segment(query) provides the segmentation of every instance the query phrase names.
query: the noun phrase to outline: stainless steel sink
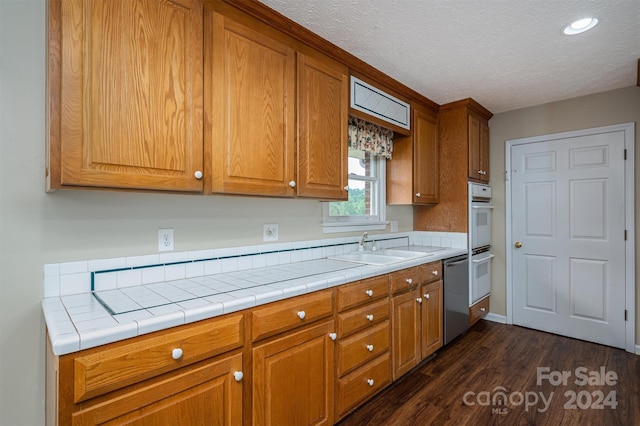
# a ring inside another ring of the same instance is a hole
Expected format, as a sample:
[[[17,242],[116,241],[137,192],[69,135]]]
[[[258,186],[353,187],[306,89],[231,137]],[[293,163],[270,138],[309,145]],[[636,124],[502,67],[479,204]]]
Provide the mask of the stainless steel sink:
[[[380,266],[402,262],[422,257],[432,256],[432,253],[416,252],[393,249],[384,249],[386,250],[353,252],[340,255],[329,256],[328,259],[350,262],[363,264]]]

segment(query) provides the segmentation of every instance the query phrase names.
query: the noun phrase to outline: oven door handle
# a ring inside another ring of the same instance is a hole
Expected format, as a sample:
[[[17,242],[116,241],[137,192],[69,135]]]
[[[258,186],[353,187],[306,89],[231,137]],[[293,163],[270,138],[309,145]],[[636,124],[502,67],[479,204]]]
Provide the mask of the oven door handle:
[[[482,263],[491,259],[495,257],[493,254],[489,254],[489,255],[483,258],[478,260],[472,259],[472,262],[475,263]]]
[[[472,209],[492,209],[495,207],[491,205],[485,206],[478,206],[474,205],[473,207],[472,205]]]

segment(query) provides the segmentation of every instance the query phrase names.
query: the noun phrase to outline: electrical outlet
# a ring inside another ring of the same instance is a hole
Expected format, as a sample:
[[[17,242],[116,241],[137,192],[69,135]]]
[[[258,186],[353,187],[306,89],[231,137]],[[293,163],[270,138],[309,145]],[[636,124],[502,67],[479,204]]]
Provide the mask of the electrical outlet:
[[[263,241],[265,242],[278,241],[278,224],[264,224],[263,227]]]
[[[158,229],[158,251],[174,251],[174,229]]]

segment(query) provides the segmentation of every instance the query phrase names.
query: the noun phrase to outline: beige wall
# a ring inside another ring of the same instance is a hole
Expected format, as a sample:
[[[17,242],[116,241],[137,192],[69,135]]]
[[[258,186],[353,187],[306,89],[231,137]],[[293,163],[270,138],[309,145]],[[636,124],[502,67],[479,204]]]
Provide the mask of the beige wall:
[[[496,314],[506,315],[505,215],[505,141],[514,139],[630,122],[640,123],[640,87],[629,87],[612,91],[498,114],[490,120],[491,140],[491,185],[493,190],[492,201],[496,207],[494,211],[492,243],[495,256],[492,271],[492,284],[491,311]],[[640,137],[640,129],[636,123],[635,136],[635,163],[636,167],[635,190],[636,242],[640,240],[640,173],[639,167],[640,151],[638,144]],[[640,342],[640,292],[636,286],[636,342]],[[640,277],[640,261],[636,265],[636,277]],[[636,258],[639,248],[636,243]]]
[[[45,106],[45,0],[0,0],[0,58],[1,62],[0,136],[0,425],[39,425],[44,423],[44,382],[45,332],[40,305],[43,294],[42,267],[44,263],[155,253],[157,248],[157,228],[175,228],[175,251],[262,243],[262,223],[279,223],[280,241],[328,238],[336,235],[322,234],[320,226],[321,204],[316,201],[228,197],[89,191],[59,191],[48,195],[44,189]],[[399,231],[411,231],[413,222],[412,207],[388,207],[388,220],[399,220]]]

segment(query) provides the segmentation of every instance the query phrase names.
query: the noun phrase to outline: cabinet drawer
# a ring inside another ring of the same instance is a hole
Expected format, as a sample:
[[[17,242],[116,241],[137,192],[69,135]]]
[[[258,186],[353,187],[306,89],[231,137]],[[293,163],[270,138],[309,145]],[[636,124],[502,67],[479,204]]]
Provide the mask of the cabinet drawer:
[[[391,379],[391,374],[389,356],[388,352],[383,355],[348,375],[338,380],[337,384],[336,407],[337,417],[342,417],[352,409],[382,389],[390,383]]]
[[[433,262],[419,267],[421,271],[422,279],[423,282],[426,283],[434,282],[442,279],[442,263],[439,261]]]
[[[343,338],[356,332],[364,329],[389,318],[389,297],[346,312],[340,313],[337,318],[337,333],[339,338]]]
[[[413,267],[402,270],[390,274],[391,290],[393,294],[396,294],[408,290],[412,290],[416,288],[420,283],[420,271],[419,267]]]
[[[488,313],[490,309],[490,297],[486,297],[473,305],[469,309],[469,321],[470,325],[473,324]]]
[[[275,302],[261,308],[254,309],[251,315],[252,319],[252,337],[253,341],[257,340],[310,323],[316,320],[332,315],[333,311],[333,305],[332,290],[326,290],[281,301]]]
[[[244,341],[243,316],[239,314],[183,327],[176,331],[159,333],[153,336],[137,338],[127,343],[113,345],[109,347],[89,350],[87,354],[75,357],[73,364],[74,372],[74,401],[79,402],[123,387],[242,346]]]
[[[370,301],[379,299],[388,296],[389,292],[388,285],[388,275],[381,276],[368,279],[351,284],[339,287],[336,292],[336,297],[337,309],[340,312]]]
[[[337,346],[337,375],[340,377],[352,370],[381,354],[389,349],[389,320],[348,338],[339,340]]]

